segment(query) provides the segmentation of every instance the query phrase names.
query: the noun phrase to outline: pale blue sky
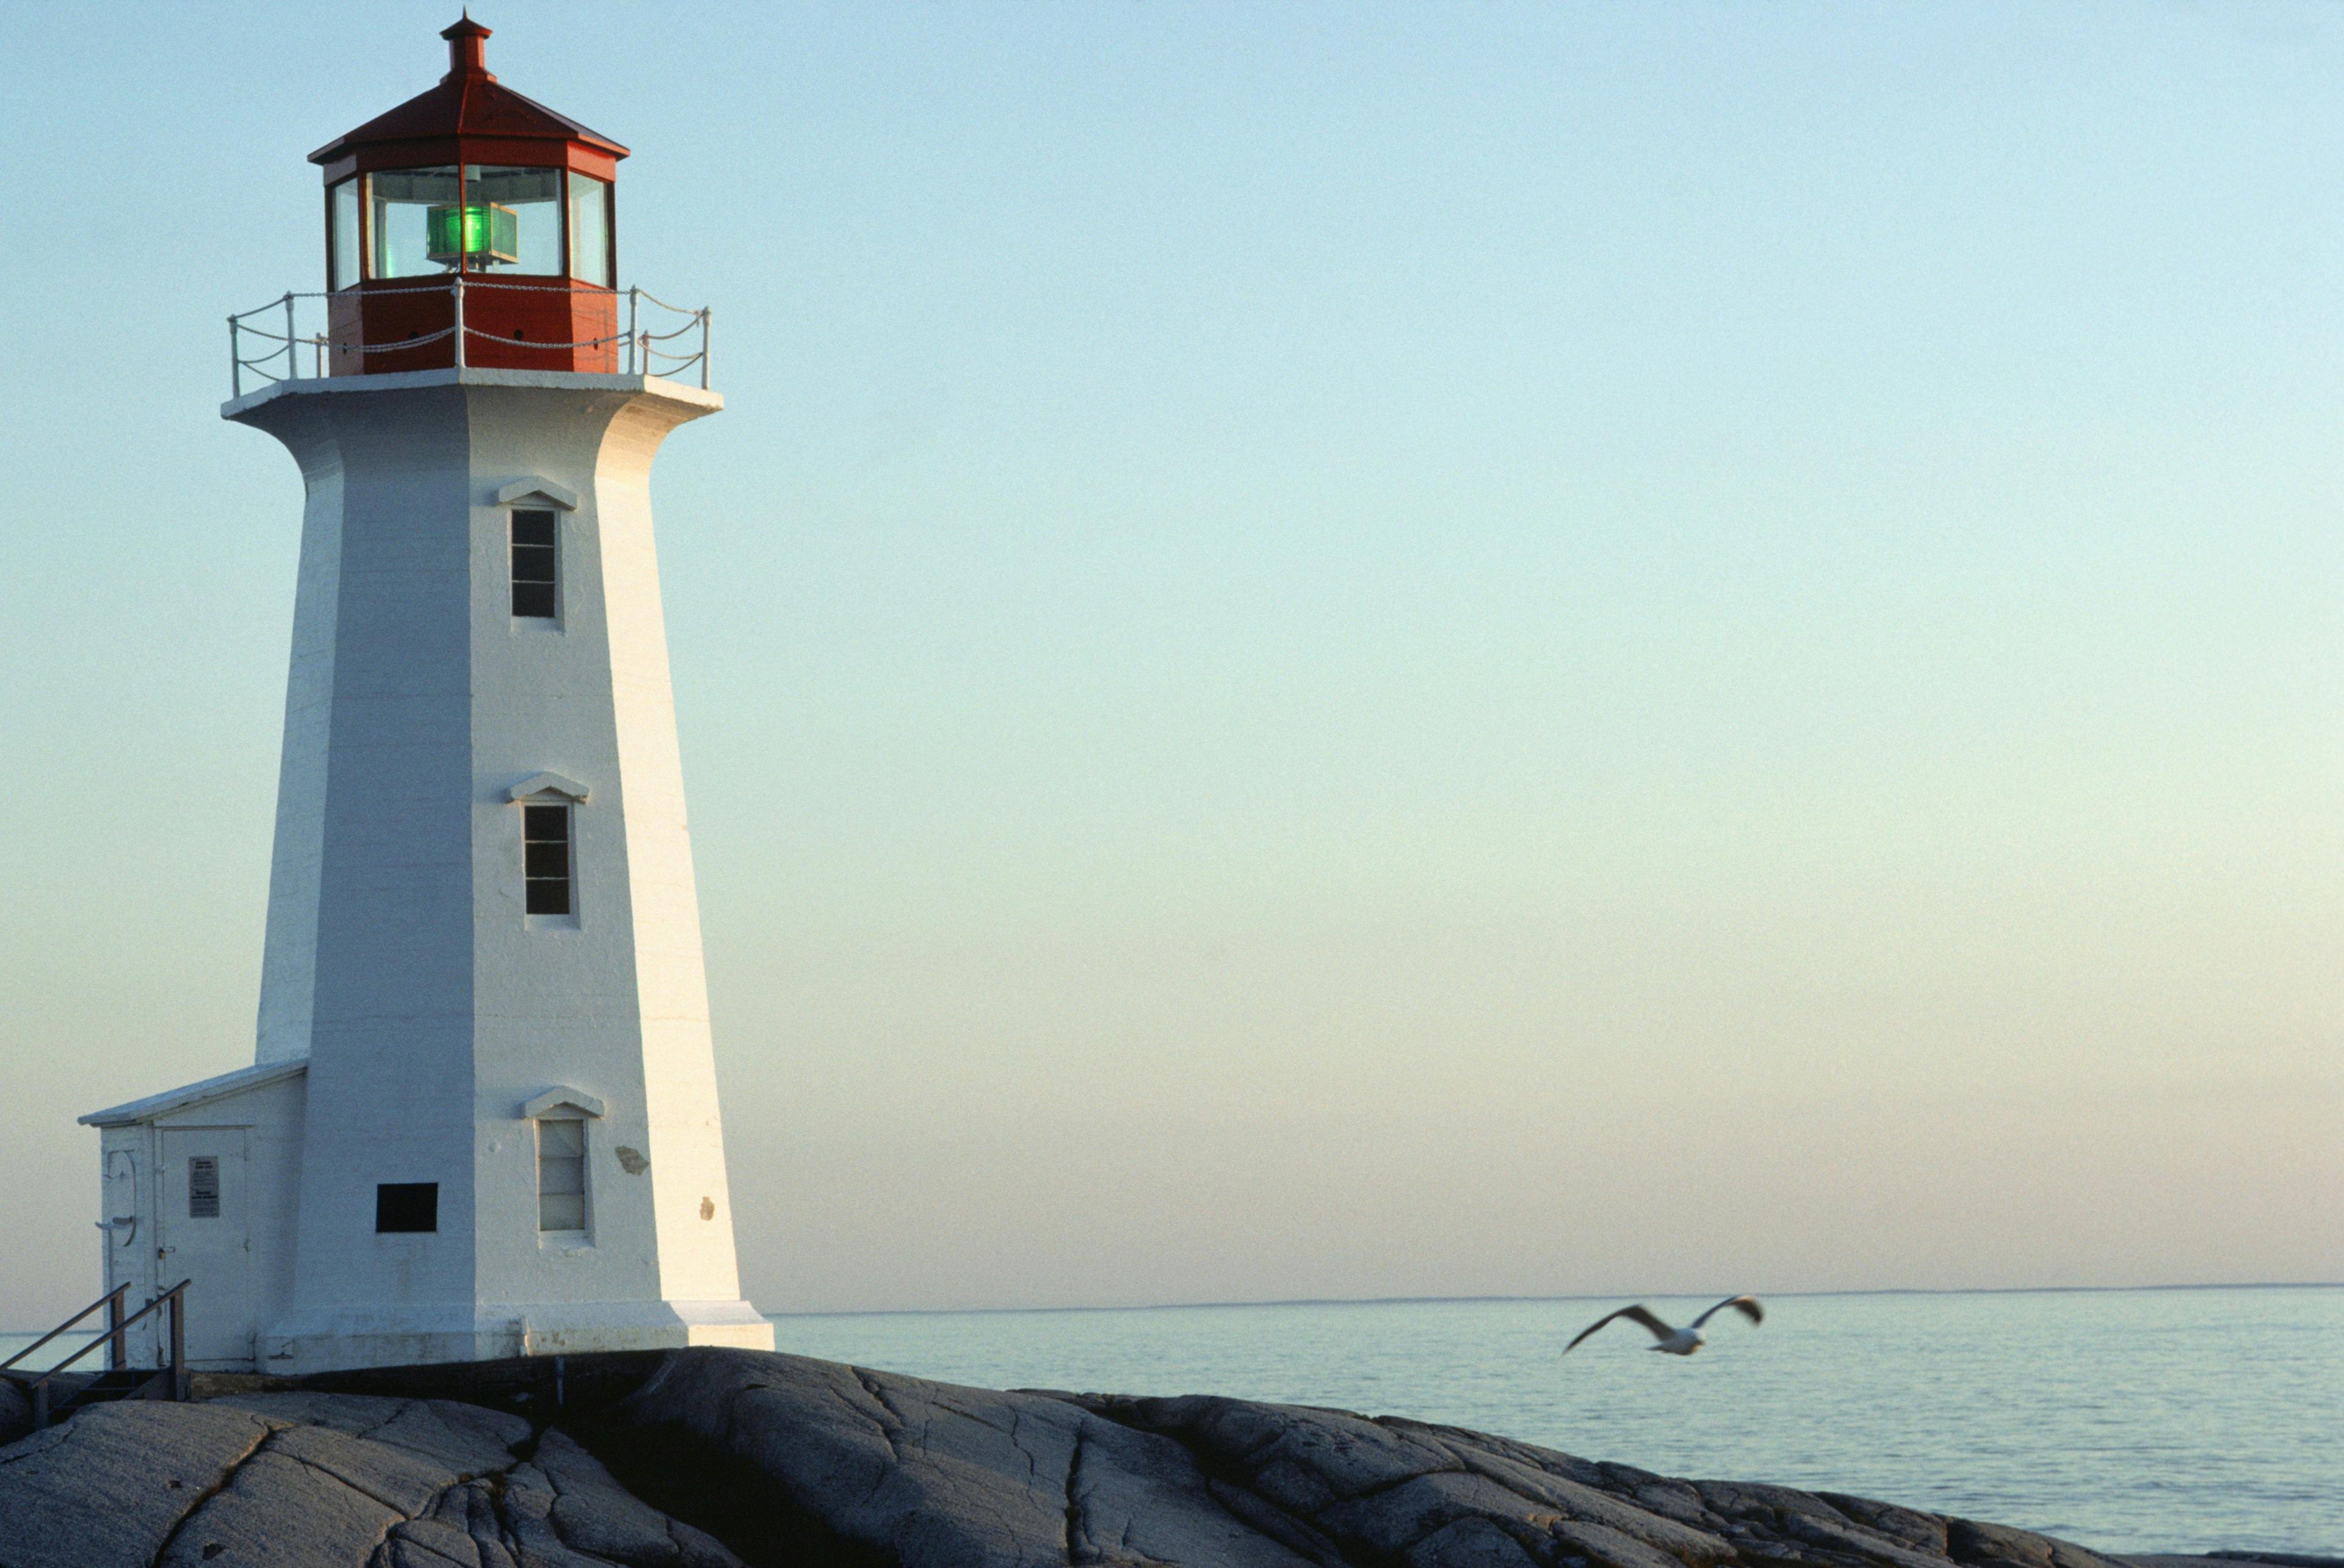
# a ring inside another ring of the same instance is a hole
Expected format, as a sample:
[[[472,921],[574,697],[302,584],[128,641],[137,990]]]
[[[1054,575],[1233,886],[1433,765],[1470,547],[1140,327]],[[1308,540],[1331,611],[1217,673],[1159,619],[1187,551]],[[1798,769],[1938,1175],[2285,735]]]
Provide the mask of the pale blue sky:
[[[670,443],[656,492],[745,1278],[769,1310],[1359,1295],[2336,1279],[2344,1252],[2339,413],[2344,413],[2344,13],[2325,5],[899,5],[649,7],[490,0],[490,65],[510,85],[635,147],[619,188],[621,279],[715,309],[716,379],[732,407]],[[362,6],[9,8],[0,76],[0,334],[12,477],[0,519],[0,1326],[94,1294],[95,1142],[74,1115],[249,1060],[300,495],[275,444],[224,423],[226,313],[320,281],[318,178],[305,152],[437,79],[449,5]]]

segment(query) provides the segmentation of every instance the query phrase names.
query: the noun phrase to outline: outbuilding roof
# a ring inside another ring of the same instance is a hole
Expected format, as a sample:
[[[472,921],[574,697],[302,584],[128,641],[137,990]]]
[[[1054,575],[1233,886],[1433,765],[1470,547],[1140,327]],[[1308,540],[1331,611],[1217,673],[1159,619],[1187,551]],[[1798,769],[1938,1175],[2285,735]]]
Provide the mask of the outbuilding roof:
[[[307,1057],[277,1062],[262,1063],[143,1098],[78,1117],[79,1124],[102,1128],[136,1125],[307,1072]]]

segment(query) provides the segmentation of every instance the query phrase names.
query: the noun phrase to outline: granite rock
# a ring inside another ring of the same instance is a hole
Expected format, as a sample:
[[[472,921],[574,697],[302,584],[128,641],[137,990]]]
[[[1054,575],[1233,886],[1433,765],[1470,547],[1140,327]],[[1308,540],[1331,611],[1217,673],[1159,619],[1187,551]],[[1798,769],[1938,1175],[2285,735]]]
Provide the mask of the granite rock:
[[[1303,1568],[1313,1560],[1246,1522],[1217,1501],[1193,1455],[1176,1442],[1105,1419],[1062,1397],[967,1389],[792,1357],[747,1351],[677,1354],[613,1413],[621,1427],[669,1435],[680,1465],[703,1452],[731,1462],[732,1490],[767,1492],[791,1528],[761,1540],[760,1556],[821,1550],[838,1561],[982,1568],[1031,1568],[1075,1563],[1217,1563],[1236,1568]]]
[[[0,1568],[237,1568],[241,1564],[349,1565],[358,1568],[578,1568],[611,1563],[636,1568],[738,1568],[739,1559],[715,1541],[655,1511],[620,1487],[598,1462],[556,1431],[539,1434],[517,1416],[450,1402],[317,1393],[237,1396],[193,1405],[132,1401],[96,1406],[0,1451]]]
[[[813,1568],[1071,1568],[1076,1564],[1316,1568],[2127,1568],[2085,1548],[2027,1532],[1859,1498],[1747,1482],[1677,1480],[1478,1432],[1393,1418],[1202,1396],[1163,1399],[966,1388],[785,1355],[699,1350],[569,1360],[568,1371],[523,1361],[389,1371],[313,1380],[307,1391],[235,1395],[200,1403],[101,1405],[0,1451],[0,1568],[347,1563],[358,1568],[729,1568],[746,1562]]]
[[[760,1499],[782,1528],[739,1545],[752,1557],[883,1563],[903,1568],[1043,1568],[1098,1563],[1482,1568],[2116,1568],[2110,1561],[2063,1541],[1864,1500],[1749,1483],[1678,1481],[1476,1432],[1399,1419],[1202,1396],[1167,1399],[976,1390],[766,1352],[702,1351],[673,1355],[611,1415],[638,1453],[665,1452],[671,1466],[723,1476],[727,1493]],[[657,1492],[663,1485],[656,1464],[629,1472]]]

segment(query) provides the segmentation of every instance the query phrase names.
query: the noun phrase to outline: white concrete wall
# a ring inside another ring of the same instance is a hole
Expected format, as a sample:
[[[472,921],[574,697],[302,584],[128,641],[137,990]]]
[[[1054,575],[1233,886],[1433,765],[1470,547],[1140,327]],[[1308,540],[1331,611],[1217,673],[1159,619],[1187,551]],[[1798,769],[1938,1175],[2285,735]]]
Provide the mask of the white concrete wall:
[[[308,501],[298,572],[258,1029],[258,1060],[272,1063],[308,1055],[314,995],[318,898],[322,865],[327,754],[329,739],[341,541],[339,449],[331,442],[308,442],[299,450],[320,466],[304,472]]]
[[[472,1014],[471,875],[465,808],[470,780],[468,467],[461,389],[450,386],[356,400],[282,395],[258,411],[293,451],[309,485],[296,629],[332,626],[333,644],[314,668],[328,710],[322,720],[289,715],[280,818],[304,838],[278,849],[279,865],[301,864],[310,823],[317,824],[318,871],[272,881],[263,1006],[278,1017],[309,1016],[308,1112],[316,1140],[302,1162],[294,1304],[268,1331],[276,1341],[324,1331],[387,1300],[401,1309],[378,1331],[413,1341],[399,1348],[435,1360],[409,1310],[469,1335]],[[441,1228],[438,1236],[375,1236],[376,1184],[409,1180],[440,1183]],[[310,1363],[288,1342],[274,1343],[263,1357],[304,1371]],[[309,994],[290,996],[306,967]]]
[[[641,1007],[649,1135],[663,1158],[648,1173],[653,1184],[662,1293],[672,1300],[715,1303],[738,1294],[732,1225],[719,1114],[701,931],[648,491],[651,460],[670,426],[649,404],[635,404],[612,421],[598,475],[600,561],[612,668],[613,727],[627,789],[621,804],[631,855],[633,960]]]
[[[652,534],[647,471],[666,432],[722,405],[712,395],[631,378],[465,370],[288,383],[227,410],[287,442],[309,484],[259,1051],[290,1050],[308,1019],[309,1146],[300,1180],[298,1272],[290,1308],[268,1331],[279,1362],[303,1368],[694,1342],[770,1343],[770,1330],[739,1298],[693,884]],[[606,1103],[588,1129],[590,1231],[583,1241],[537,1231],[535,1140],[521,1103],[559,1084]],[[573,919],[523,915],[520,810],[507,792],[541,771],[580,781],[591,796],[573,811],[577,912]],[[551,624],[510,615],[507,509],[495,496],[518,480],[578,499],[561,517],[561,616]],[[440,1230],[430,1237],[373,1234],[377,1182],[438,1181]]]

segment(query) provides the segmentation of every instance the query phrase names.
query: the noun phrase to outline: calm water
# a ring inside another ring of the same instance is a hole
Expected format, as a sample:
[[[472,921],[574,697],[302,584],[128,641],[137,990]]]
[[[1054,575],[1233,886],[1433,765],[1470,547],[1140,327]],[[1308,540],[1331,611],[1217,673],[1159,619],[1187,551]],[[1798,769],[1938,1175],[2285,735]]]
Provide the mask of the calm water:
[[[1402,1415],[1476,1428],[1672,1474],[1747,1479],[1848,1492],[2046,1531],[2111,1551],[2278,1550],[2344,1555],[2344,1288],[1772,1298],[1764,1327],[1713,1321],[1711,1347],[1689,1360],[1648,1354],[1642,1330],[1616,1324],[1562,1361],[1560,1345],[1613,1301],[1440,1301],[1025,1312],[791,1316],[774,1320],[782,1350],[979,1386],[1064,1388],[1135,1393],[1208,1392]],[[1655,1310],[1679,1321],[1708,1302],[1654,1299]],[[1,1358],[31,1338],[0,1334]]]
[[[1571,1334],[1617,1301],[1440,1301],[1029,1312],[794,1316],[775,1319],[781,1349],[968,1384],[1167,1394],[1200,1391],[1389,1413],[1476,1428],[1672,1474],[1757,1480],[1859,1493],[2045,1531],[2111,1551],[2275,1550],[2344,1554],[2344,1288],[1778,1297],[1763,1327],[1713,1320],[1710,1347],[1690,1359],[1649,1354],[1643,1330],[1617,1323],[1561,1361],[1556,1353]],[[1679,1322],[1709,1303],[1653,1300],[1656,1311]]]

